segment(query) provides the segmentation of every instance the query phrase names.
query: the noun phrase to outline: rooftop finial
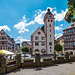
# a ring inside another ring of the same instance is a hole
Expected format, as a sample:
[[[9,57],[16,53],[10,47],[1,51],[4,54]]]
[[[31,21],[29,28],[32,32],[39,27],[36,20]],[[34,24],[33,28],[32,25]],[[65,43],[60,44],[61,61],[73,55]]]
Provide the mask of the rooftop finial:
[[[50,8],[48,8],[47,11],[50,12]]]

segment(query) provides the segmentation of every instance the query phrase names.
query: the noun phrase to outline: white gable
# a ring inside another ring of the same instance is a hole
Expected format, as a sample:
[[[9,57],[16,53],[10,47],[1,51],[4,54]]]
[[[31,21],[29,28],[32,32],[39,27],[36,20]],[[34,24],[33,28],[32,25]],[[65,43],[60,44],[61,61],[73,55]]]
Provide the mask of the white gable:
[[[45,36],[44,32],[39,28],[33,33],[33,36],[37,36],[35,35],[42,36],[40,35]],[[41,34],[38,34],[39,31]]]
[[[33,33],[33,40],[36,41],[35,38],[35,37],[39,37],[39,41],[41,41],[41,38],[44,37],[45,37],[45,35],[43,31],[39,28]],[[39,33],[40,33],[40,34],[39,35]],[[38,41],[38,40],[37,39],[37,41]]]
[[[0,35],[7,36],[5,32],[4,31],[3,29],[0,33]]]

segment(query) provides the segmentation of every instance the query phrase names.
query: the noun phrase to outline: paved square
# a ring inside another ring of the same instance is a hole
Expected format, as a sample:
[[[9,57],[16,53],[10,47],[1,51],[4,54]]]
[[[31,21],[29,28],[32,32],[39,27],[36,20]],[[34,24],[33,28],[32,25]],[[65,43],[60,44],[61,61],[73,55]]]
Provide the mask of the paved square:
[[[75,75],[75,63],[68,63],[66,64],[60,64],[53,66],[47,67],[43,68],[45,67],[41,68],[32,68],[30,69],[31,68],[27,69],[29,68],[25,69],[19,69],[15,71],[5,75]]]

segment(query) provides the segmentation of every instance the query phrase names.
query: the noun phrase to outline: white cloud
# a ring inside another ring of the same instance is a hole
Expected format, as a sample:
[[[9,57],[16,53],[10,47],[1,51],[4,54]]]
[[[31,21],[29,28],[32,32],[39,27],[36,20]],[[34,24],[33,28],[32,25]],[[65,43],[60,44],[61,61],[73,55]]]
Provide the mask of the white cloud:
[[[55,26],[55,30],[59,30],[57,31],[62,30],[62,28],[58,26]]]
[[[14,29],[15,28],[20,31],[17,32],[21,34],[24,33],[25,31],[28,32],[29,30],[30,29],[26,29],[26,27],[32,24],[34,24],[34,21],[29,21],[31,22],[27,23],[27,19],[25,17],[25,15],[24,15],[22,20],[20,20],[22,21],[14,25]]]
[[[59,25],[62,26],[63,26],[63,24]]]
[[[35,16],[33,21],[31,21],[28,23],[27,24],[27,20],[30,20],[28,19],[30,18],[26,19],[24,14],[23,19],[20,19],[22,20],[18,23],[14,25],[14,29],[15,28],[19,31],[17,32],[21,34],[24,33],[26,31],[27,32],[30,30],[26,28],[27,26],[37,23],[41,25],[42,24],[44,24],[43,20],[48,8],[50,8],[50,11],[54,14],[55,18],[55,21],[62,21],[63,20],[65,15],[67,11],[67,8],[64,12],[64,10],[61,11],[61,13],[57,13],[56,8],[55,6],[55,8],[47,7],[47,9],[42,11],[42,10],[39,9],[34,12],[37,13],[33,16]],[[63,28],[57,26],[56,28],[55,26],[55,30],[59,30]]]
[[[59,33],[57,34],[55,34],[55,39],[56,39],[63,35],[64,34]]]
[[[58,12],[54,11],[55,16],[55,20],[60,21],[62,21],[64,19],[65,15],[68,10],[69,9],[64,10],[66,11],[62,10],[61,13],[56,13]]]
[[[41,11],[40,9],[41,13],[39,15],[35,16],[34,22],[36,22],[40,24],[44,24],[43,20],[44,18],[44,16],[46,12],[45,11]],[[37,13],[38,13],[38,12],[37,11]]]
[[[22,43],[24,41],[31,41],[26,39],[25,39],[21,36],[20,36],[15,39],[16,43]]]
[[[6,32],[6,30],[10,31],[10,28],[6,25],[2,26],[0,26],[0,30],[4,29]]]
[[[34,24],[34,21],[29,21],[31,22],[27,23],[27,18],[26,20],[25,16],[24,14],[23,19],[20,19],[22,20],[18,23],[14,25],[14,29],[15,28],[20,31],[17,32],[21,34],[24,33],[26,31],[27,32],[30,30],[26,29],[26,27],[32,24]]]
[[[62,10],[61,13],[57,13],[56,8],[55,6],[55,8],[47,7],[46,11],[42,11],[39,9],[36,11],[34,11],[38,13],[34,15],[36,16],[35,17],[34,22],[36,22],[40,24],[44,24],[43,20],[48,8],[50,8],[50,11],[54,14],[55,20],[60,21],[62,21],[63,20],[68,9],[64,10],[66,11]],[[54,11],[53,12],[53,10],[54,10]]]
[[[34,22],[37,22],[39,24],[44,24],[43,20],[48,8],[50,8],[51,13],[53,9],[57,9],[55,8],[47,7],[46,11],[41,11],[39,8],[36,12],[38,13],[34,15],[36,16],[35,17]]]

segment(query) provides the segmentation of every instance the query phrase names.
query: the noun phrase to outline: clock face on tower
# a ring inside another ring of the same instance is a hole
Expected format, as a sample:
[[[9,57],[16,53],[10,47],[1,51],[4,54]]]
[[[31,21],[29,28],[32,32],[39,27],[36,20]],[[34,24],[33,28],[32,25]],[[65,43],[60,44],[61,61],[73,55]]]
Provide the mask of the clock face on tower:
[[[53,16],[48,16],[51,17]]]

